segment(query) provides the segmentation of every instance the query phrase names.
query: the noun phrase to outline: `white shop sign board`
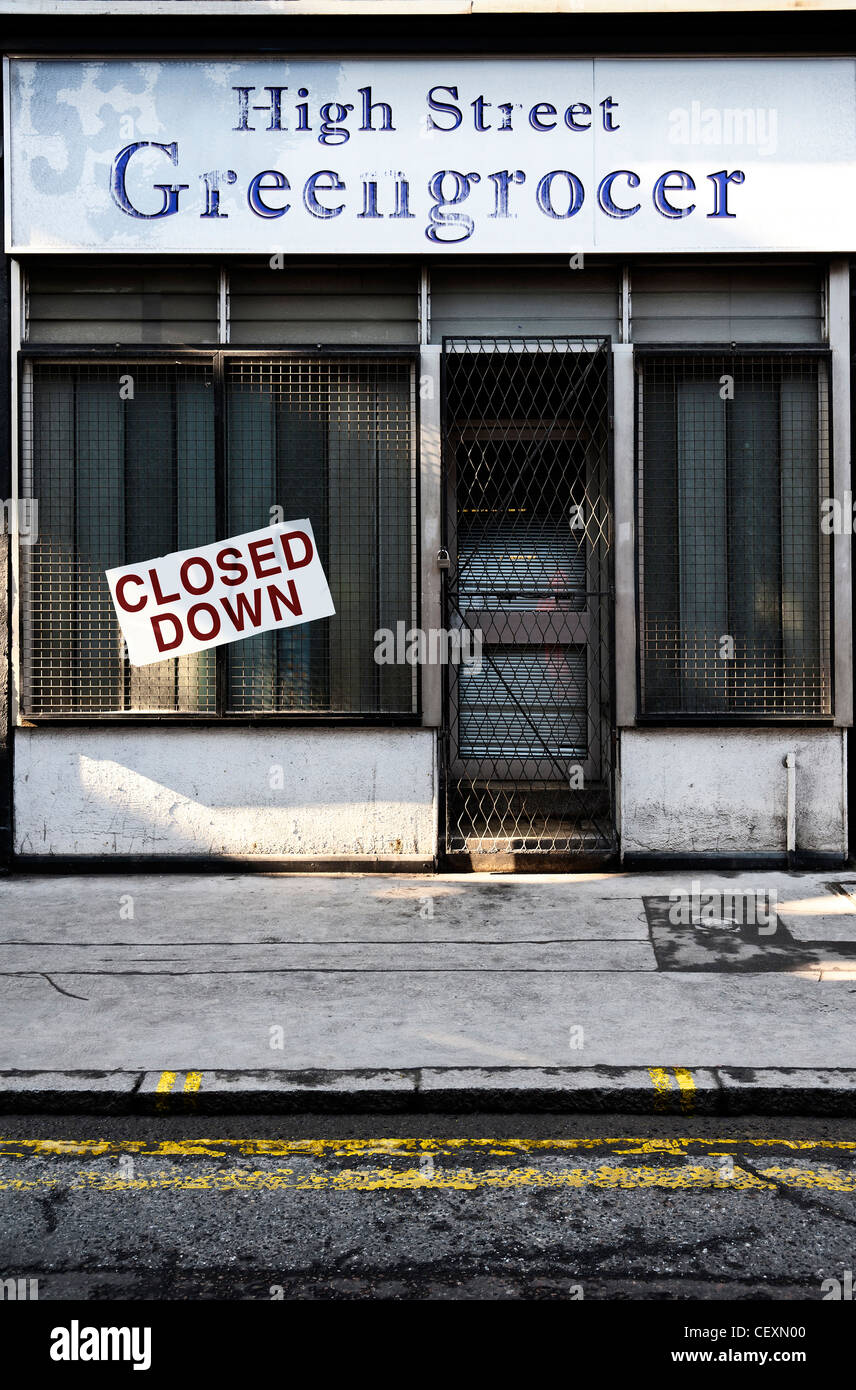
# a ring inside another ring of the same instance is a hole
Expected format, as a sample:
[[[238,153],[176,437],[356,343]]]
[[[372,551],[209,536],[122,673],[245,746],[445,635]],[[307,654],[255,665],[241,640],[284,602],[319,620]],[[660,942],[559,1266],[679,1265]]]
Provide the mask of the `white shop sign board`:
[[[214,543],[111,569],[105,572],[131,666],[144,666],[276,629],[290,627],[335,614],[333,602],[317,550],[310,521],[306,518],[277,524]]]
[[[492,59],[426,58],[292,59],[268,56],[245,60],[7,59],[7,249],[14,252],[325,254],[403,254],[750,251],[849,251],[856,242],[856,62],[851,59]]]

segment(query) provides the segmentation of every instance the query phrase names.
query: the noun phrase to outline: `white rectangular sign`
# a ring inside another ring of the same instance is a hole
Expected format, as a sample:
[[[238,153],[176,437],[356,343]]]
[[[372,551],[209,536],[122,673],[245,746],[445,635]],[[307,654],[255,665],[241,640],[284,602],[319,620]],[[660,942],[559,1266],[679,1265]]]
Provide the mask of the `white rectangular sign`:
[[[10,60],[7,249],[12,251],[309,254],[760,251],[849,251],[856,245],[856,62],[850,59],[461,59],[456,57],[332,60],[266,57],[249,60]]]
[[[308,518],[277,524],[207,545],[108,570],[106,575],[131,665],[142,666],[266,632],[333,615],[335,610]]]

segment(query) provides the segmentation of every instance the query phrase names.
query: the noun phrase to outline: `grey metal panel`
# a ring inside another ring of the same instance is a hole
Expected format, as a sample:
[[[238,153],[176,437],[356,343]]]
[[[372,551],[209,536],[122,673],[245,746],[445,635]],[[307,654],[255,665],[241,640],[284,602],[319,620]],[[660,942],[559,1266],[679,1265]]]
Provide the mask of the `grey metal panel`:
[[[459,733],[461,757],[542,758],[545,746],[561,757],[584,757],[587,750],[587,660],[585,647],[554,646],[544,649],[491,647],[479,668],[463,665],[459,669],[460,690]]]
[[[488,336],[523,333],[547,335],[585,334],[618,335],[619,266],[571,270],[568,263],[533,266],[518,262],[505,266],[432,265],[431,274],[432,341],[440,342],[444,336]]]
[[[171,322],[151,319],[113,320],[98,319],[94,320],[79,319],[61,320],[48,319],[31,321],[29,341],[36,344],[134,344],[207,345],[216,343],[216,329],[207,321],[189,321]]]
[[[414,265],[384,262],[371,265],[348,266],[340,262],[322,266],[272,268],[268,265],[234,266],[229,270],[230,342],[234,345],[280,345],[314,343],[409,345],[418,342],[418,270]]]
[[[240,288],[233,283],[230,288],[231,324],[258,319],[276,321],[282,319],[283,305],[287,305],[288,320],[313,321],[407,322],[408,318],[415,322],[414,294],[396,295],[384,292],[368,290],[365,294],[339,293],[333,295],[323,293],[246,295],[240,292]]]
[[[96,292],[107,294],[142,293],[205,293],[216,289],[217,268],[209,261],[154,261],[145,264],[140,261],[128,260],[120,262],[106,258],[97,260],[73,256],[50,260],[31,258],[26,262],[30,291],[39,288],[44,292],[77,293],[84,285]]]
[[[518,526],[498,526],[486,535],[483,531],[474,539],[461,538],[458,546],[459,588],[462,609],[494,608],[502,612],[527,612],[544,605],[544,599],[558,601],[557,577],[561,577],[561,606],[568,611],[584,611],[586,604],[586,552],[582,534],[570,532],[567,526],[545,522],[540,523],[531,538]]]
[[[744,319],[779,317],[782,305],[790,318],[811,320],[819,317],[819,301],[817,292],[801,291],[788,286],[777,290],[735,287],[733,291],[728,288],[692,288],[676,291],[667,289],[653,291],[645,286],[634,285],[634,309],[639,312],[639,298],[645,314],[654,317],[690,317],[698,315],[704,318],[722,318],[737,317]]]
[[[634,343],[656,342],[738,344],[753,343],[817,343],[822,341],[816,322],[805,318],[790,318],[773,314],[768,317],[743,320],[738,316],[705,318],[702,314],[688,314],[682,317],[644,318],[638,321],[634,315],[633,338]]]
[[[817,343],[823,340],[821,268],[817,266],[768,267],[680,266],[675,268],[635,266],[632,273],[632,336],[634,342],[796,342]]]
[[[44,293],[31,291],[29,307],[31,319],[46,320],[107,320],[120,322],[127,318],[205,321],[211,308],[210,296],[202,295],[159,293],[155,304],[153,294],[111,293],[95,292],[84,286],[81,293]]]
[[[301,263],[289,260],[284,252],[285,259],[282,269],[272,268],[267,261],[257,259],[250,264],[238,262],[229,264],[231,292],[237,294],[280,295],[284,294],[323,295],[353,294],[364,298],[376,294],[407,294],[418,288],[418,267],[411,262],[377,257],[371,262],[355,259],[350,261],[332,257],[326,261]]]
[[[136,343],[209,344],[217,341],[217,270],[213,266],[197,265],[110,266],[70,260],[46,265],[32,263],[28,268],[28,307],[29,341],[35,343]]]
[[[289,319],[257,319],[237,322],[232,318],[229,344],[233,346],[274,346],[326,344],[391,346],[414,345],[417,340],[415,330],[405,323],[366,319],[358,321],[331,318]]]
[[[647,263],[638,259],[633,268],[633,292],[643,286],[649,291],[660,290],[683,292],[705,289],[709,291],[734,289],[783,292],[800,290],[807,292],[820,285],[821,266],[805,262],[772,263],[768,260],[749,265],[745,260],[729,265],[716,258],[710,263],[704,264],[693,260],[666,264],[659,260]]]

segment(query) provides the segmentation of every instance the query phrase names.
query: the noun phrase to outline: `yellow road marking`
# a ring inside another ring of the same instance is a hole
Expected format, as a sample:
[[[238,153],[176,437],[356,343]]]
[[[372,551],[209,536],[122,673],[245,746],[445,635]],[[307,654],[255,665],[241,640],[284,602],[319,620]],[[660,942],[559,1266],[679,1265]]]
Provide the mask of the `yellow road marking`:
[[[156,1190],[236,1192],[290,1189],[305,1192],[351,1192],[385,1189],[631,1189],[771,1191],[778,1187],[848,1193],[856,1192],[856,1140],[623,1136],[619,1137],[550,1139],[387,1138],[355,1139],[231,1139],[135,1140],[0,1139],[0,1159],[70,1157],[111,1160],[132,1153],[138,1160],[161,1159],[161,1165],[130,1177],[108,1164],[59,1172],[58,1176],[0,1175],[0,1190],[27,1192],[55,1189],[108,1192]],[[285,1159],[281,1166],[242,1168],[241,1159]],[[219,1160],[174,1170],[168,1164],[177,1159]],[[686,1159],[685,1164],[665,1167],[655,1160],[662,1154]],[[721,1156],[733,1156],[732,1176],[723,1177]],[[752,1172],[741,1166],[741,1151],[752,1151]],[[472,1155],[487,1162],[472,1167]],[[783,1163],[782,1151],[794,1156]]]
[[[156,1086],[156,1091],[162,1098],[157,1101],[157,1109],[162,1110],[167,1109],[166,1095],[173,1091],[179,1073],[175,1071],[162,1071]],[[182,1090],[186,1093],[198,1092],[201,1087],[202,1071],[189,1071],[184,1074],[185,1078]]]
[[[178,1073],[174,1071],[163,1071],[156,1085],[156,1091],[159,1095],[156,1104],[156,1108],[160,1111],[165,1111],[168,1107],[168,1102],[166,1098],[167,1093],[171,1092],[175,1084]]]
[[[337,1192],[427,1188],[468,1190],[525,1188],[540,1189],[634,1189],[771,1191],[781,1187],[848,1193],[856,1191],[856,1175],[829,1168],[783,1167],[774,1164],[753,1174],[735,1169],[733,1177],[724,1178],[719,1167],[698,1164],[666,1169],[650,1166],[628,1167],[603,1164],[589,1169],[573,1168],[554,1172],[530,1166],[475,1169],[467,1167],[427,1170],[420,1167],[395,1168],[370,1166],[315,1173],[285,1167],[273,1170],[205,1170],[191,1174],[158,1172],[128,1178],[109,1171],[79,1170],[72,1177],[0,1178],[0,1190],[31,1191],[51,1190],[111,1192],[164,1190],[233,1192],[276,1190],[311,1192]]]
[[[651,1080],[656,1090],[660,1092],[668,1092],[671,1087],[671,1081],[666,1069],[652,1067],[648,1069]]]
[[[683,1137],[607,1136],[546,1139],[524,1138],[434,1138],[398,1137],[340,1139],[271,1139],[206,1137],[174,1140],[150,1140],[145,1138],[129,1140],[25,1138],[0,1138],[0,1157],[64,1155],[82,1157],[97,1157],[130,1154],[142,1157],[264,1156],[269,1157],[375,1157],[429,1153],[451,1156],[462,1150],[484,1151],[495,1157],[551,1151],[561,1154],[605,1149],[627,1154],[687,1153],[692,1146],[698,1146],[707,1154],[747,1149],[788,1150],[796,1154],[816,1150],[856,1157],[856,1140],[687,1136]]]
[[[648,1071],[653,1086],[658,1093],[655,1099],[655,1108],[659,1111],[668,1110],[670,1106],[670,1099],[673,1092],[673,1078],[677,1085],[680,1108],[683,1114],[692,1114],[695,1108],[696,1089],[692,1073],[689,1069],[675,1066],[670,1070],[666,1068],[649,1067]]]
[[[655,1109],[662,1111],[669,1109],[669,1094],[671,1090],[672,1082],[667,1070],[663,1068],[650,1067],[648,1071],[653,1085],[658,1094],[655,1099]]]
[[[690,1113],[694,1110],[696,1090],[691,1070],[674,1066],[673,1070],[680,1092],[681,1109],[686,1113]]]

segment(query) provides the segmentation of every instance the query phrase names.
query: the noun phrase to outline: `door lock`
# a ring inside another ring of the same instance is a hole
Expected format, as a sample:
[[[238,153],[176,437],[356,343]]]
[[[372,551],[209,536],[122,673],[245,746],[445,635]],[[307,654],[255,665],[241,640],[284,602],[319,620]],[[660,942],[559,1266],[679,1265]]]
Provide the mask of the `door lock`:
[[[450,555],[448,549],[444,547],[438,550],[436,560],[438,569],[447,571],[450,567]]]

